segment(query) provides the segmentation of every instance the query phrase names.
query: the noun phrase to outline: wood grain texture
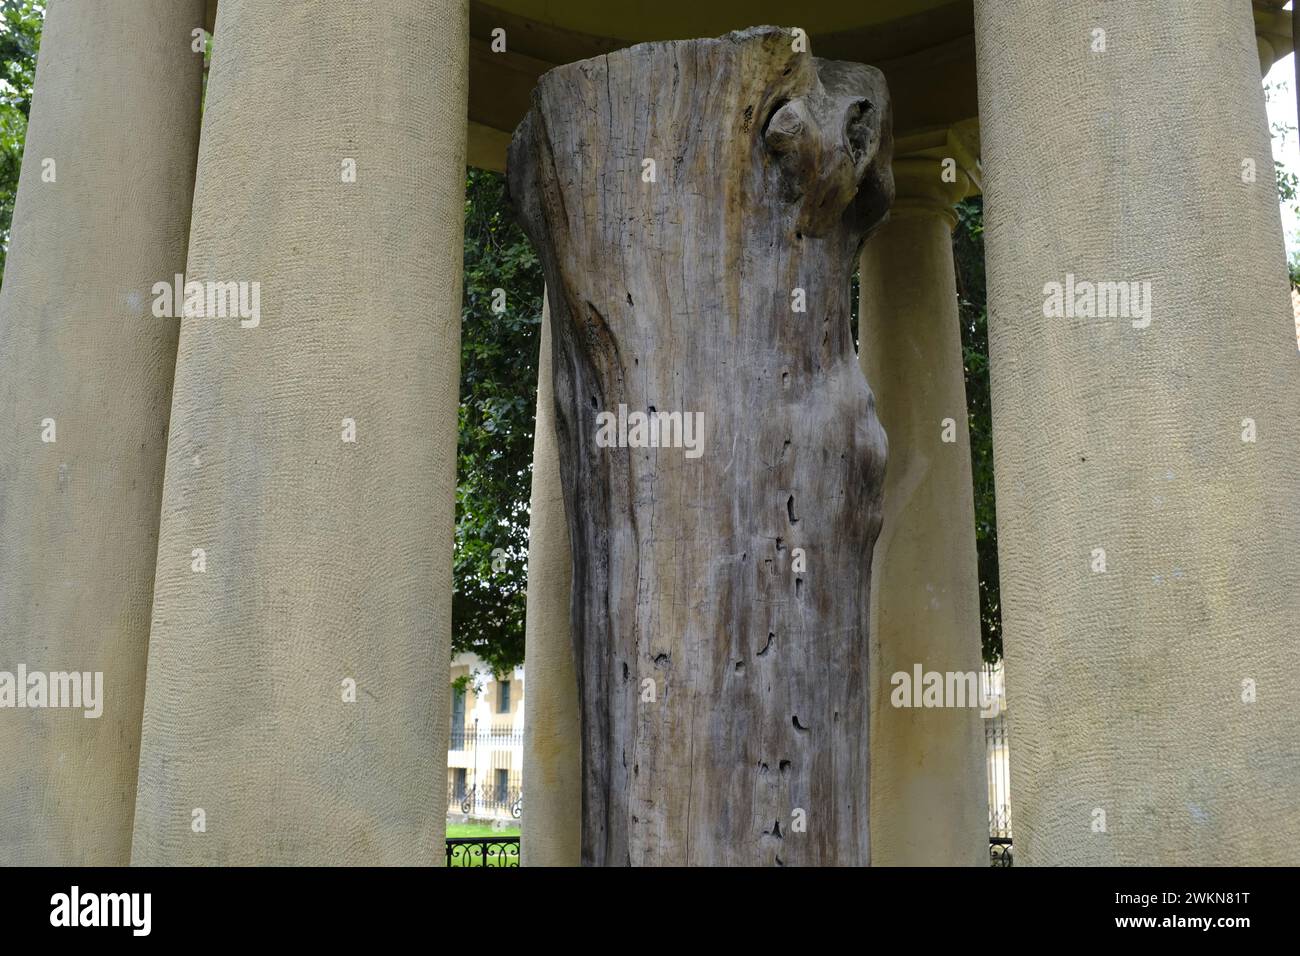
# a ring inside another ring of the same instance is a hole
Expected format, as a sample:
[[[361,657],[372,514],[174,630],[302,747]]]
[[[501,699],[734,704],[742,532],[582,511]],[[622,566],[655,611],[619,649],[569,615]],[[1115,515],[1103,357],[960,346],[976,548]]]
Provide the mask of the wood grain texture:
[[[556,428],[574,567],[572,615],[583,730],[583,863],[588,864],[864,864],[868,862],[868,599],[872,545],[878,532],[886,441],[849,335],[850,280],[860,242],[885,213],[892,197],[890,112],[882,76],[869,66],[822,61],[794,49],[791,32],[765,26],[715,39],[646,44],[553,70],[540,80],[532,108],[513,138],[508,166],[511,196],[543,260],[554,325]],[[597,447],[597,416],[622,404],[632,413],[703,413],[701,455],[690,459],[683,448]],[[792,309],[795,289],[805,290],[806,312]],[[655,181],[643,181],[644,159],[655,160]],[[796,572],[793,549],[803,549],[807,568]]]

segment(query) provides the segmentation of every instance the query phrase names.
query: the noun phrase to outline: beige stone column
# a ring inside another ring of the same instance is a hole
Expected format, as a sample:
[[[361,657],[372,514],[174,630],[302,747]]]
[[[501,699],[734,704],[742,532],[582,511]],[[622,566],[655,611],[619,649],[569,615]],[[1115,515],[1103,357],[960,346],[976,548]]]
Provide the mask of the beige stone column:
[[[549,309],[544,299],[542,320],[530,511],[525,663],[527,678],[523,763],[523,776],[526,793],[521,826],[522,865],[530,866],[578,866],[581,846],[581,741],[578,696],[570,625],[571,553],[560,479],[551,366],[552,351]]]
[[[51,4],[46,16],[0,310],[0,672],[0,738],[0,865],[124,865],[129,858],[147,641],[177,322],[151,314],[151,288],[184,266],[198,135],[202,56],[191,51],[191,30],[203,26],[203,0],[143,0],[122,4],[63,1]],[[86,717],[86,707],[34,707],[41,681],[14,687],[20,667],[30,673],[77,672],[78,690],[98,697],[99,716]]]
[[[1068,0],[976,0],[976,23],[984,158],[994,437],[1016,864],[1292,865],[1300,855],[1300,467],[1300,364],[1289,305],[1278,204],[1250,3],[1080,5]],[[1094,283],[1124,283],[1099,297]]]
[[[381,5],[335,0],[267,4],[259,0],[222,0],[219,8],[189,253],[190,281],[259,283],[260,315],[183,319],[163,504],[133,855],[140,864],[430,864],[443,859],[465,144],[467,13],[465,0],[392,0]]]
[[[945,171],[942,155],[902,157],[894,162],[896,197],[889,222],[866,242],[860,261],[859,356],[889,440],[882,531],[875,550],[872,590],[871,835],[873,865],[988,865],[988,820],[982,725],[977,707],[894,707],[892,674],[904,673],[910,685],[916,665],[926,672],[979,674],[981,667],[978,582],[970,453],[951,231],[955,223],[954,204],[974,187],[953,158]]]

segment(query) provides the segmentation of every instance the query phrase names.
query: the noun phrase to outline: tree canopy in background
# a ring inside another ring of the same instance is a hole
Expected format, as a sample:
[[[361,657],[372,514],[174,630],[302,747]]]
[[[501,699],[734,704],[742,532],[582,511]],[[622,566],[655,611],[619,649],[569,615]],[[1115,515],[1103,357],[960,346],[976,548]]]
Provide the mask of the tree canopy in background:
[[[1,0],[0,5],[0,278],[3,275],[29,113],[31,106],[36,61],[44,13],[44,0]]]
[[[523,662],[528,520],[543,279],[536,253],[508,213],[503,176],[471,168],[467,176],[464,257],[456,535],[452,652],[472,651],[498,674]]]
[[[962,202],[957,206],[958,222],[953,238],[972,465],[980,607],[982,658],[988,663],[995,663],[1002,656],[1002,629],[998,567],[996,510],[994,481],[983,230],[983,200],[977,196]]]
[[[1275,160],[1275,169],[1279,202],[1290,209],[1294,215],[1300,216],[1300,177],[1283,162]],[[1276,83],[1265,83],[1264,87],[1266,100],[1271,103],[1281,96],[1291,100],[1295,98],[1289,83],[1284,81]],[[1289,274],[1293,288],[1300,289],[1300,247],[1288,259]],[[1275,144],[1286,139],[1290,133],[1296,132],[1296,128],[1282,122],[1272,122],[1270,126],[1270,134]]]

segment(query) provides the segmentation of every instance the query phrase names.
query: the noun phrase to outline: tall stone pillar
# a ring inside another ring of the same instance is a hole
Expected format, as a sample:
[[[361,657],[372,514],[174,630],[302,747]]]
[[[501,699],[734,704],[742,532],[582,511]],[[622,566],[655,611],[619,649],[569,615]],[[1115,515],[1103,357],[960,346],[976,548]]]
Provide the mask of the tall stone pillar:
[[[549,306],[544,298],[542,320],[530,511],[525,663],[527,671],[523,765],[523,778],[527,794],[520,828],[523,866],[577,866],[581,858],[581,734],[574,654],[570,624],[571,554],[560,477],[555,422]]]
[[[182,324],[162,515],[133,859],[142,864],[428,864],[443,857],[464,180],[467,20],[466,0],[395,0],[381,5],[329,0],[285,4],[224,0],[219,7],[189,255],[189,281],[252,284],[239,316],[190,316]]]
[[[976,23],[984,155],[994,441],[1017,864],[1292,864],[1300,854],[1300,685],[1300,366],[1290,311],[1268,129],[1249,3],[1180,4],[1176,16],[1159,4],[1078,4],[1064,0],[976,0]]]
[[[151,287],[183,268],[198,138],[202,56],[191,51],[191,30],[202,26],[203,0],[143,0],[123,5],[60,0],[46,16],[0,310],[0,672],[0,865],[125,865],[129,857],[148,631],[177,322],[151,314]],[[41,692],[50,672],[77,673],[75,690],[71,678]],[[50,707],[88,694],[98,701],[90,707]]]
[[[941,156],[898,158],[894,163],[896,197],[889,222],[865,244],[860,260],[859,361],[877,399],[877,410],[889,439],[890,459],[885,478],[883,526],[876,547],[872,582],[871,835],[874,865],[988,865],[987,791],[981,718],[974,699],[963,707],[895,707],[893,674],[903,673],[910,687],[916,665],[926,672],[978,674],[981,669],[978,581],[970,452],[951,233],[956,220],[953,205],[974,189],[968,175],[953,163],[947,183]]]

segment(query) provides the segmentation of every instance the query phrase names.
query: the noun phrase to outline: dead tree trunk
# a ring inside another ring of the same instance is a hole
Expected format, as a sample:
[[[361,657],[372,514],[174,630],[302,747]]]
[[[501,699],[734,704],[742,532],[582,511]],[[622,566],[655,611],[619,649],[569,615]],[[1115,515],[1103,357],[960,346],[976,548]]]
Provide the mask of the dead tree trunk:
[[[706,40],[646,44],[553,70],[543,77],[509,151],[509,188],[521,221],[540,253],[551,299],[557,432],[574,570],[572,615],[583,728],[583,861],[587,864],[866,864],[868,860],[868,605],[871,555],[878,529],[886,442],[850,336],[850,279],[862,239],[883,217],[892,198],[890,118],[883,77],[870,67],[813,59],[792,32],[768,26]],[[702,412],[703,436],[689,430]]]

